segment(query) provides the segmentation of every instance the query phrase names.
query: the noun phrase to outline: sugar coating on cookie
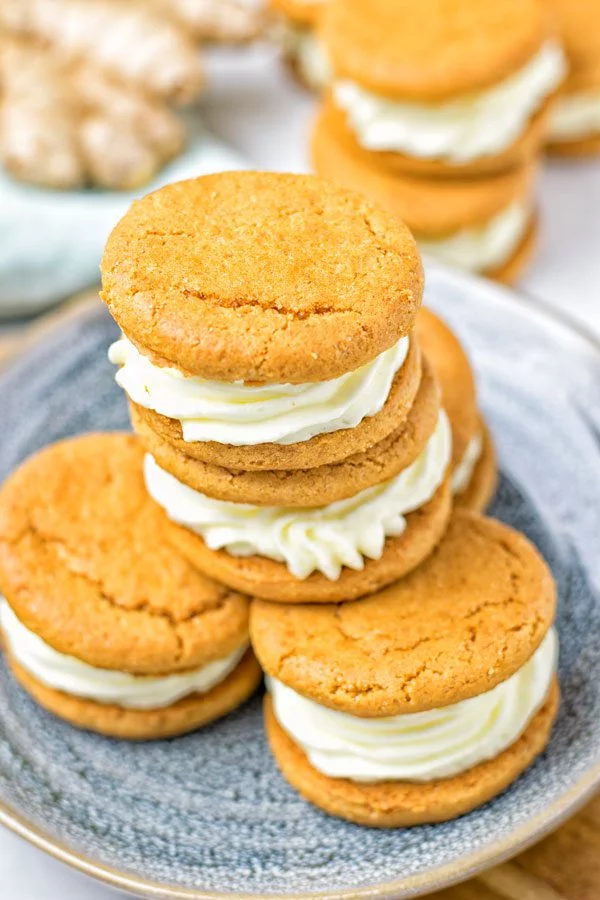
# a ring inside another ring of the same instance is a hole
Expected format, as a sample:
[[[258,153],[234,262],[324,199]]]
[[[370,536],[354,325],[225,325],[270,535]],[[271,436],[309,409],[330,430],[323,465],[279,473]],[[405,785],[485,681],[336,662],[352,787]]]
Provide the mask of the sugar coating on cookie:
[[[473,697],[491,689],[523,666],[541,643],[552,622],[555,608],[555,584],[547,565],[525,537],[504,524],[467,512],[457,511],[446,534],[430,557],[417,569],[388,588],[362,600],[334,605],[284,606],[261,600],[253,603],[251,614],[251,639],[260,662],[267,673],[299,693],[323,705],[356,715],[380,717],[427,710]]]
[[[358,195],[313,177],[273,173],[229,172],[170,185],[135,202],[109,237],[102,263],[103,298],[127,337],[156,363],[175,367],[185,373],[225,382],[299,384],[336,378],[361,367],[394,345],[409,332],[422,295],[422,269],[416,245],[407,228]]]

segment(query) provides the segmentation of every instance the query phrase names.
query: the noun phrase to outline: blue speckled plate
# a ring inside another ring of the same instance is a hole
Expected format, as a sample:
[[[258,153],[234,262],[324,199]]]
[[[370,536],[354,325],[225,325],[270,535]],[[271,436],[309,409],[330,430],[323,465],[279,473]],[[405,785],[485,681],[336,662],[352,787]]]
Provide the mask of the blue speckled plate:
[[[504,475],[493,513],[529,534],[552,566],[560,591],[561,680],[564,700],[548,751],[510,790],[478,811],[447,824],[388,832],[363,829],[328,817],[302,801],[277,772],[263,736],[259,698],[205,731],[172,741],[133,746],[77,731],[35,707],[0,665],[0,820],[50,853],[111,884],[145,896],[171,898],[258,897],[385,898],[414,896],[443,886],[513,854],[559,823],[600,781],[600,381],[600,347],[534,305],[497,286],[432,267],[429,271],[427,301],[445,316],[465,340],[479,373],[482,402],[497,441]],[[127,428],[126,407],[106,358],[106,347],[117,331],[100,305],[43,339],[0,378],[0,478],[32,451],[63,436],[87,430]]]

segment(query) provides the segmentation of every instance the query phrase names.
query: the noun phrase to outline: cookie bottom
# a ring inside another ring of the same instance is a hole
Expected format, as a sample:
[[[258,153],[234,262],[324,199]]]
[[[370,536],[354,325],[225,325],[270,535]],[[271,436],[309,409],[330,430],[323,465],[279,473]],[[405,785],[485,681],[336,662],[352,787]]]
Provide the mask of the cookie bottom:
[[[476,465],[472,476],[466,488],[454,496],[454,507],[466,509],[474,512],[483,513],[490,503],[496,491],[498,480],[498,470],[496,454],[492,438],[487,426],[482,421],[483,435],[483,447],[481,455]]]
[[[161,468],[192,489],[218,500],[263,506],[318,507],[355,496],[359,492],[396,476],[411,465],[424,450],[438,425],[440,404],[438,386],[430,366],[424,358],[422,382],[405,421],[386,437],[362,453],[357,453],[340,462],[302,470],[234,471],[187,456],[152,429],[138,407],[131,406],[131,419],[134,429],[144,446]]]
[[[286,564],[255,555],[250,557],[236,557],[223,550],[210,550],[199,535],[184,527],[169,522],[165,534],[174,547],[203,573],[235,589],[252,596],[285,603],[327,603],[354,599],[374,592],[397,580],[420,564],[433,550],[444,534],[449,521],[452,504],[449,480],[447,478],[427,504],[406,516],[407,526],[402,535],[387,539],[381,559],[367,559],[363,569],[359,571],[344,567],[337,581],[332,581],[317,571],[302,581],[289,572]]]
[[[561,157],[572,157],[591,156],[600,154],[600,134],[569,141],[549,142],[546,148],[547,152],[552,156]]]
[[[46,686],[31,675],[7,652],[7,656],[13,675],[22,687],[46,710],[75,726],[111,737],[139,741],[166,738],[190,732],[227,714],[242,704],[254,693],[262,678],[262,671],[252,651],[248,650],[238,665],[225,680],[206,693],[194,693],[165,708],[142,710],[125,708],[70,695]]]
[[[360,145],[347,120],[346,114],[336,106],[330,94],[326,98],[331,125],[334,129],[337,139],[371,165],[378,165],[386,169],[424,178],[440,178],[445,179],[479,177],[508,171],[516,167],[529,163],[536,155],[545,138],[548,120],[554,103],[554,96],[547,98],[543,105],[529,121],[525,129],[511,145],[498,153],[483,156],[465,163],[453,165],[444,160],[413,157],[401,152],[382,150],[369,150]]]
[[[346,779],[335,779],[318,772],[309,762],[305,754],[280,726],[274,715],[270,697],[266,696],[264,707],[266,732],[277,764],[285,778],[306,799],[329,814],[359,824],[373,827],[390,828],[441,822],[458,817],[483,804],[502,792],[526,770],[546,746],[558,711],[560,691],[556,678],[544,703],[520,738],[497,757],[451,778],[425,783],[401,782],[359,783]]]
[[[539,230],[538,217],[534,217],[523,238],[510,258],[500,266],[482,273],[486,277],[504,284],[509,285],[513,284],[520,276],[525,268],[531,260],[537,245]]]

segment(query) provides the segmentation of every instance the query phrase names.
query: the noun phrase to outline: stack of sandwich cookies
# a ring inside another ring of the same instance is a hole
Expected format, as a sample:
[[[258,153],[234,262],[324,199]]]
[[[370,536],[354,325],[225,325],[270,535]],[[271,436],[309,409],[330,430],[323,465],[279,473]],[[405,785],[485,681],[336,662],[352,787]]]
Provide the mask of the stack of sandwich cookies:
[[[251,640],[267,676],[269,694],[265,702],[266,727],[272,750],[282,773],[303,796],[327,812],[360,824],[392,827],[440,821],[468,812],[501,792],[529,766],[546,745],[558,707],[557,642],[553,627],[555,592],[552,576],[537,552],[523,536],[496,521],[458,510],[442,542],[422,566],[388,589],[361,600],[333,605],[286,606],[254,600],[251,612]]]
[[[600,152],[600,8],[593,0],[548,0],[548,4],[556,14],[561,35],[569,63],[569,72],[550,119],[549,149],[554,154],[569,156],[589,155]]]
[[[498,469],[493,441],[489,430],[478,408],[474,375],[468,358],[459,340],[446,323],[427,308],[422,308],[417,317],[415,331],[419,344],[432,364],[441,388],[443,406],[448,416],[452,430],[452,489],[455,506],[465,507],[477,512],[483,512],[492,500],[498,480]]]
[[[311,143],[315,172],[361,192],[406,222],[415,235],[422,251],[451,265],[505,281],[513,281],[532,252],[536,230],[533,198],[534,163],[545,138],[549,113],[566,68],[562,51],[551,29],[549,17],[542,0],[502,0],[492,3],[478,3],[473,0],[427,0],[420,4],[391,0],[331,0],[323,12],[319,31],[332,68],[331,87],[319,113]]]
[[[542,0],[497,0],[493,4],[462,0],[427,0],[419,5],[403,0],[334,0],[325,8],[320,29],[333,70],[332,102],[344,115],[347,131],[346,140],[371,152],[385,166],[428,176],[476,175],[507,169],[531,160],[541,145],[552,98],[564,77],[565,67],[562,51],[553,33],[550,18]]]
[[[134,436],[97,434],[58,443],[28,460],[8,479],[0,493],[0,614],[7,660],[17,680],[43,707],[73,724],[111,736],[132,739],[159,738],[190,731],[228,713],[244,702],[257,687],[262,673],[248,644],[248,599],[203,576],[162,538],[167,517],[145,492],[142,474],[143,451]]]
[[[279,18],[279,37],[285,59],[292,71],[303,85],[312,90],[319,91],[325,87],[330,77],[329,67],[326,55],[317,35],[317,25],[324,6],[330,0],[269,0],[269,5]]]
[[[136,203],[112,233],[103,261],[103,296],[125,336],[111,348],[111,359],[121,367],[116,377],[131,399],[133,425],[149,453],[145,466],[147,489],[173,520],[169,540],[202,571],[237,590],[285,602],[327,602],[365,595],[399,578],[427,557],[443,534],[450,512],[451,431],[433,374],[411,333],[423,289],[419,256],[409,231],[394,218],[355,194],[311,177],[261,173],[224,173],[168,187]]]
[[[320,176],[334,180],[349,189],[358,190],[405,222],[413,233],[422,253],[454,267],[483,274],[504,282],[513,282],[533,252],[537,230],[533,195],[536,166],[532,161],[487,177],[473,178],[425,178],[385,168],[369,152],[344,140],[343,114],[328,100],[322,106],[313,130],[311,152],[314,170]]]

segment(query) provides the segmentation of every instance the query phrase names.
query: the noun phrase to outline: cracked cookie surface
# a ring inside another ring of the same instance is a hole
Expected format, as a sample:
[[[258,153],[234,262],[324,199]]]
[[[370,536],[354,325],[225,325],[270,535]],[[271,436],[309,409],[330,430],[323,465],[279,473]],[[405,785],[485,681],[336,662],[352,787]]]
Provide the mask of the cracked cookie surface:
[[[55,444],[27,460],[6,482],[0,492],[0,588],[20,621],[58,652],[80,659],[93,666],[141,675],[171,673],[199,667],[236,651],[248,638],[248,599],[202,575],[164,539],[165,515],[146,493],[142,473],[143,450],[135,437],[123,434],[92,434]]]
[[[363,717],[380,717],[416,712],[448,705],[486,692],[518,670],[536,650],[553,621],[556,600],[553,576],[541,556],[523,535],[495,520],[464,511],[456,511],[444,539],[420,567],[383,591],[361,600],[336,604],[293,606],[258,600],[252,602],[250,632],[255,653],[266,672],[295,690],[325,706]]]
[[[409,333],[422,296],[422,267],[415,243],[407,227],[360,196],[312,176],[251,172],[227,172],[172,184],[135,202],[110,235],[102,262],[102,296],[124,333],[158,364],[175,366],[184,372],[215,380],[260,383],[303,383],[331,379],[361,367]]]

